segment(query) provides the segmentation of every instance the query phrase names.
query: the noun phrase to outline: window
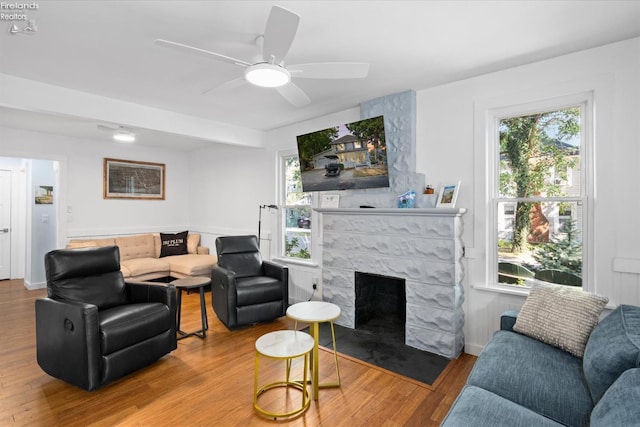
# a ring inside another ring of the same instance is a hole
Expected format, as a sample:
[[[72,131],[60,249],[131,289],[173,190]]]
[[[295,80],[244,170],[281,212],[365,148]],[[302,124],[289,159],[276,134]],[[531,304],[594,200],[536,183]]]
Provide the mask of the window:
[[[286,155],[282,157],[284,181],[282,199],[282,231],[282,256],[290,258],[307,259],[311,259],[312,225],[312,197],[311,193],[302,192],[302,186],[298,155]]]
[[[587,101],[531,111],[519,112],[515,107],[492,116],[494,129],[492,133],[494,152],[491,198],[494,251],[490,258],[498,283],[508,286],[528,287],[538,280],[579,287],[582,282],[586,225],[587,190],[586,179],[586,146],[588,127],[585,123]]]

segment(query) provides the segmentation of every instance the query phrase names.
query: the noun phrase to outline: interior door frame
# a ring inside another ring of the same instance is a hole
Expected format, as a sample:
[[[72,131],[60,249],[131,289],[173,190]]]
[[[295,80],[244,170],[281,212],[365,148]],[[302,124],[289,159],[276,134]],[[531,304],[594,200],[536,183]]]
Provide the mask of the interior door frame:
[[[11,151],[7,152],[0,150],[0,157],[21,159],[23,166],[17,169],[12,176],[12,190],[12,213],[11,226],[12,230],[11,249],[13,255],[11,262],[11,279],[25,278],[24,286],[28,289],[46,288],[46,283],[29,283],[31,265],[35,260],[30,260],[31,248],[30,238],[31,234],[31,212],[28,208],[29,202],[27,198],[29,181],[27,177],[27,165],[29,160],[34,159],[58,162],[58,170],[56,178],[56,186],[57,190],[56,203],[57,222],[56,227],[56,248],[62,248],[66,245],[67,227],[67,178],[68,162],[66,156],[28,152]]]

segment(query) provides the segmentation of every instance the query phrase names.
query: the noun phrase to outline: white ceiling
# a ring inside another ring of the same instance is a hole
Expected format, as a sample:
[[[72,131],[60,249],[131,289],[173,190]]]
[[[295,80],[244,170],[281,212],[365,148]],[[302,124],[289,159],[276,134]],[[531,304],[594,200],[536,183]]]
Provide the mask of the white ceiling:
[[[557,1],[107,1],[39,1],[37,10],[24,12],[39,26],[36,34],[8,34],[10,22],[0,21],[0,73],[132,103],[258,130],[267,130],[354,107],[363,101],[411,89],[417,90],[639,36],[640,32],[640,1]],[[154,44],[155,39],[162,38],[221,53],[251,62],[260,51],[253,41],[263,32],[270,9],[275,3],[302,15],[297,34],[287,57],[287,64],[346,61],[368,62],[371,68],[367,78],[358,80],[296,80],[312,101],[307,107],[297,108],[289,104],[275,91],[246,85],[235,89],[203,92],[242,75],[242,69],[230,64],[167,49]],[[93,138],[105,137],[94,126],[101,121],[13,109],[11,105],[3,104],[0,87],[0,125]],[[191,137],[185,138],[148,129],[141,143],[169,146],[179,143],[183,149],[193,149],[209,142]]]

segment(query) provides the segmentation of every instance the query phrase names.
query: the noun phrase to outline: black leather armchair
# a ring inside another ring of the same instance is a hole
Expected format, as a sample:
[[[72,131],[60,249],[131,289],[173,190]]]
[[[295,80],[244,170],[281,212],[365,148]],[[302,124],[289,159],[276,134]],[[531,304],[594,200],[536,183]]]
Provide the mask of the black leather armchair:
[[[44,255],[48,296],[35,301],[37,362],[47,374],[87,390],[92,390],[152,363],[166,354],[177,348],[176,333],[176,291],[174,286],[125,283],[120,268],[119,250],[116,246],[74,250],[55,250]]]
[[[212,271],[212,304],[218,318],[230,329],[238,327],[272,320],[285,315],[288,304],[288,268],[261,259],[256,236],[225,236],[216,238],[216,247],[218,259],[218,264]]]

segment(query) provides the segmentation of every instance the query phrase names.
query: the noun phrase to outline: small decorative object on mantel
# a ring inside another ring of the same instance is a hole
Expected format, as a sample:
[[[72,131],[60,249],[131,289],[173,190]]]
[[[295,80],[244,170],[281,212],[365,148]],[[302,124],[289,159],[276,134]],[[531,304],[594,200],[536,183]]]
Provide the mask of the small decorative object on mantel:
[[[439,193],[436,208],[454,208],[456,203],[457,198],[461,181],[456,184],[451,184],[442,186]]]
[[[339,206],[339,200],[340,196],[338,195],[330,194],[326,194],[321,196],[321,207],[324,208],[338,208]]]
[[[398,208],[413,208],[415,207],[415,203],[416,193],[413,191],[409,191],[399,196],[398,201]]]
[[[434,189],[431,185],[427,185],[424,191],[424,194],[434,194]]]

